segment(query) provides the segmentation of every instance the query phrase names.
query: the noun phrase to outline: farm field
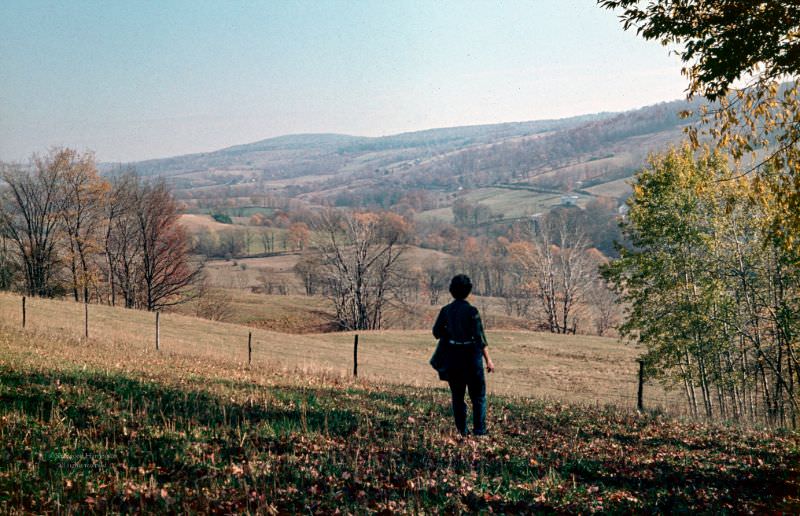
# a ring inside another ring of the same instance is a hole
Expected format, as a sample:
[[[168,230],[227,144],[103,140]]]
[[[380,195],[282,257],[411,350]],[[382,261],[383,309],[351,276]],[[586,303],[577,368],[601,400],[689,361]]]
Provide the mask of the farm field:
[[[328,304],[323,298],[300,295],[275,295],[255,294],[239,289],[214,289],[214,294],[226,296],[228,307],[224,315],[223,322],[280,332],[297,334],[326,332],[333,330],[333,315]],[[198,312],[198,300],[193,300],[174,307],[169,312],[183,315],[194,316]]]
[[[304,290],[301,281],[293,271],[293,268],[300,258],[299,254],[293,253],[288,253],[265,257],[246,257],[227,260],[208,260],[204,266],[206,276],[210,285],[219,288],[249,289],[256,288],[261,288],[268,284],[272,284],[276,286],[283,285],[290,293],[299,294]]]
[[[202,303],[192,300],[169,309],[170,313],[211,318],[225,322],[285,333],[305,334],[335,331],[334,313],[330,301],[320,296],[309,296],[298,294],[272,294],[256,293],[240,288],[221,288],[215,287],[209,290],[215,296],[224,298],[227,306],[223,311],[222,317],[212,317],[202,312]],[[421,297],[419,302],[403,306],[389,306],[384,315],[386,329],[415,330],[431,328],[441,305],[432,306]],[[484,322],[489,328],[511,330],[527,330],[536,329],[536,320],[505,315],[502,300],[498,298],[474,297],[473,301],[482,312]],[[242,270],[230,265],[221,266],[232,270],[219,273],[241,278],[242,284],[247,284],[247,274],[252,274],[253,268]],[[287,276],[292,282],[279,283],[290,287],[290,291],[301,292],[301,285],[291,276]],[[239,279],[222,281],[225,285],[238,284]],[[264,289],[255,281],[252,288]],[[269,276],[274,279],[275,274]]]
[[[479,203],[491,209],[494,214],[502,214],[504,219],[515,218],[549,210],[551,208],[560,204],[561,200],[560,194],[538,192],[520,188],[520,189],[492,187],[471,190],[464,194],[463,198],[472,203]],[[417,216],[421,221],[438,220],[453,223],[453,208],[445,207],[421,212]],[[580,196],[579,204],[585,204],[585,196]]]
[[[375,370],[394,368],[428,348],[421,335],[390,332],[364,335],[365,351],[382,340],[395,356],[364,354],[363,373],[356,381],[342,371],[338,351],[349,352],[349,335],[339,334],[329,340],[261,332],[257,340],[282,353],[259,353],[250,368],[232,351],[236,327],[175,316],[165,316],[162,351],[156,353],[142,333],[152,314],[90,306],[108,325],[86,342],[71,322],[83,307],[69,302],[31,300],[28,329],[20,330],[14,311],[18,298],[5,294],[0,297],[0,427],[4,445],[0,465],[0,507],[5,512],[311,513],[568,512],[796,512],[799,508],[800,440],[797,435],[693,423],[655,414],[641,415],[617,406],[570,404],[548,397],[498,396],[498,371],[489,399],[488,438],[457,438],[449,418],[448,393],[443,389],[386,382]],[[512,336],[528,343],[527,354],[544,362],[569,364],[566,375],[577,367],[579,355],[607,354],[621,362],[627,351],[602,338],[581,346],[532,335],[491,334],[499,368],[510,368]],[[311,345],[324,360],[289,357],[290,349],[304,354]]]
[[[211,215],[199,214],[182,214],[179,219],[179,221],[186,229],[190,234],[202,230],[211,230],[218,231],[231,229],[235,226],[218,222],[211,217]]]
[[[464,197],[470,202],[483,204],[491,209],[493,213],[502,213],[504,218],[510,218],[519,217],[545,211],[559,204],[561,199],[561,194],[545,193],[523,189],[501,188],[481,188],[469,192]]]
[[[533,332],[500,330],[486,333],[499,371],[490,377],[489,391],[498,394],[526,397],[542,397],[594,405],[612,403],[625,407],[635,407],[637,386],[638,350],[615,339],[589,336],[567,336]],[[233,324],[216,322],[179,314],[168,313],[161,316],[161,350],[178,356],[219,361],[236,365],[247,361],[247,334],[253,332],[253,364],[316,371],[348,376],[353,367],[353,333],[287,334]],[[435,346],[430,330],[360,332],[359,351],[359,376],[368,380],[418,386],[441,386],[434,371],[427,362]],[[154,349],[155,314],[90,304],[90,338],[145,352]],[[79,337],[83,335],[83,305],[69,301],[27,299],[27,327],[49,334]],[[661,386],[647,384],[644,399],[651,406],[677,412],[677,395],[665,393]],[[0,313],[3,321],[20,324],[20,297],[0,292]]]
[[[301,258],[301,253],[283,251],[276,235],[276,247],[281,251],[267,256],[247,256],[228,259],[214,259],[206,261],[204,266],[209,285],[218,288],[243,289],[263,288],[270,283],[274,286],[283,285],[288,293],[295,294],[306,293],[301,281],[294,271],[295,266]],[[457,261],[455,256],[439,251],[409,245],[402,253],[401,262],[410,269],[424,265],[445,265]],[[264,249],[256,249],[255,255]]]
[[[628,178],[616,180],[590,187],[585,189],[586,191],[598,196],[612,197],[618,199],[622,199],[632,191],[632,188],[630,184],[632,180]]]

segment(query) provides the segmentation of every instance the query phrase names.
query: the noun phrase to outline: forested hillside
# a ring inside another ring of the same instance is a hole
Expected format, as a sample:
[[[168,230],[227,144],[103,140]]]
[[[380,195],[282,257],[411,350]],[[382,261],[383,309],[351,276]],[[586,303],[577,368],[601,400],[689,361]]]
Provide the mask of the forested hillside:
[[[335,204],[341,206],[372,204],[387,208],[395,204],[401,196],[399,191],[420,190],[443,192],[508,184],[548,188],[557,192],[598,185],[630,176],[644,161],[648,152],[680,139],[685,122],[678,113],[689,107],[685,101],[674,101],[617,114],[603,113],[564,119],[437,129],[374,138],[329,134],[313,134],[285,136],[210,152],[142,162],[132,164],[140,174],[162,176],[175,186],[178,196],[185,199],[247,198],[270,195],[286,198],[299,198],[311,204]],[[120,165],[106,163],[100,167],[105,173],[118,169]],[[626,190],[615,188],[613,197],[619,197]]]

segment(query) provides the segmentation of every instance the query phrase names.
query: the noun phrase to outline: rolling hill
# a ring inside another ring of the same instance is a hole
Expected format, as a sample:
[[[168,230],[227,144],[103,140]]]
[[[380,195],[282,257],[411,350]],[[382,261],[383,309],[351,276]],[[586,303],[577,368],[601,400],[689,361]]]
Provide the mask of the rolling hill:
[[[380,137],[364,137],[330,134],[307,134],[284,136],[209,152],[141,162],[132,164],[142,175],[166,177],[184,199],[245,198],[271,194],[300,199],[310,204],[362,205],[375,204],[387,207],[396,203],[402,192],[424,190],[439,195],[458,191],[497,187],[527,187],[542,188],[555,193],[577,190],[583,196],[606,195],[624,197],[626,187],[603,189],[598,187],[630,176],[644,161],[648,153],[680,140],[686,121],[677,116],[679,111],[693,107],[683,101],[674,101],[621,113],[602,113],[563,119],[437,129]],[[106,163],[100,168],[109,173],[116,165]]]
[[[256,332],[257,351],[251,367],[245,363],[244,328],[177,316],[165,317],[162,350],[152,349],[152,314],[91,305],[90,338],[81,337],[81,304],[32,299],[27,329],[19,329],[18,296],[0,294],[0,508],[9,513],[194,513],[311,514],[527,513],[795,513],[799,507],[800,442],[796,433],[749,429],[677,419],[656,412],[636,413],[621,403],[565,403],[546,391],[530,389],[552,381],[536,371],[559,365],[558,377],[577,379],[576,371],[596,370],[584,385],[568,384],[570,393],[625,380],[628,351],[608,339],[546,338],[532,334],[493,334],[499,371],[489,378],[488,436],[460,438],[450,422],[449,392],[386,377],[382,374],[427,357],[430,343],[413,332],[365,334],[363,373],[355,380],[341,369],[350,354],[349,335],[308,337]],[[498,395],[502,374],[515,379],[504,387],[524,396]],[[593,354],[599,349],[617,360],[595,364]],[[516,352],[525,363],[511,362]]]
[[[544,397],[592,404],[609,402],[629,407],[635,406],[639,350],[611,338],[587,336],[565,336],[543,333],[501,330],[487,332],[496,364],[503,364],[502,371],[490,379],[490,392],[525,397]],[[351,371],[353,358],[353,333],[287,334],[171,313],[161,316],[161,348],[163,352],[190,359],[219,361],[232,364],[241,364],[247,360],[247,334],[253,332],[253,364],[346,375]],[[360,332],[359,357],[360,377],[387,383],[437,387],[441,383],[427,362],[436,344],[429,330]],[[144,353],[154,348],[154,313],[90,304],[90,339]],[[81,337],[83,333],[83,305],[67,301],[27,299],[27,327],[43,335]],[[0,292],[0,313],[7,324],[20,324],[20,296]],[[648,402],[665,410],[679,411],[676,395],[666,395],[661,385],[648,386]]]

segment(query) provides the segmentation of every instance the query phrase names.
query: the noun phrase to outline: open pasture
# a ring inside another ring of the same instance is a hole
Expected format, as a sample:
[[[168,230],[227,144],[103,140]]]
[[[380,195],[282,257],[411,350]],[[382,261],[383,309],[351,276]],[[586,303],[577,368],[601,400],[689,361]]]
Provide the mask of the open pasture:
[[[798,494],[800,443],[796,434],[767,432],[678,420],[656,414],[639,414],[616,405],[568,404],[553,398],[557,391],[533,393],[520,384],[500,382],[504,375],[519,380],[513,371],[516,352],[539,371],[548,369],[575,378],[581,364],[609,356],[606,364],[572,392],[603,388],[632,352],[605,339],[586,341],[504,332],[490,334],[499,369],[490,381],[488,437],[463,439],[454,435],[445,389],[408,385],[410,379],[391,376],[404,367],[409,375],[430,350],[430,339],[418,333],[382,332],[361,335],[359,379],[350,378],[346,365],[351,335],[297,336],[255,331],[256,353],[252,366],[246,366],[242,327],[170,315],[164,317],[162,349],[156,352],[147,334],[153,314],[92,306],[94,326],[89,340],[79,337],[80,304],[31,299],[29,327],[20,330],[15,309],[20,298],[2,293],[0,303],[0,431],[4,443],[0,465],[0,507],[4,512],[49,513],[139,512],[166,514],[189,513],[526,513],[538,512],[689,513],[704,512],[792,513],[800,509]],[[541,374],[539,384],[559,387],[549,375]],[[496,396],[500,390],[525,396]]]
[[[569,336],[533,332],[500,330],[487,333],[497,372],[489,377],[489,391],[496,394],[524,397],[546,398],[596,405],[612,404],[627,408],[635,408],[638,383],[638,349],[617,339],[579,335]],[[169,312],[161,317],[161,349],[176,356],[241,364],[247,361],[247,332],[253,335],[253,363],[262,367],[285,367],[324,371],[347,376],[353,368],[353,333],[287,334],[234,324],[216,322]],[[387,383],[420,386],[440,386],[436,373],[427,363],[435,347],[435,341],[428,330],[360,332],[359,353],[359,377]],[[114,343],[143,352],[154,349],[155,314],[90,304],[90,340]],[[78,337],[83,334],[83,305],[68,301],[28,299],[27,327],[43,332]],[[660,385],[648,383],[645,388],[645,406],[680,413],[679,395],[665,392]],[[3,320],[11,324],[20,323],[20,297],[8,294],[0,294],[0,311]]]

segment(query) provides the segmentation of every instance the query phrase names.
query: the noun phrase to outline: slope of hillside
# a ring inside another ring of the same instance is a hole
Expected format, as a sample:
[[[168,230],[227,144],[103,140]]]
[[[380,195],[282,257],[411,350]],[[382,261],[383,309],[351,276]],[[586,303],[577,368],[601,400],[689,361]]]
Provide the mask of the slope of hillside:
[[[533,396],[593,404],[613,403],[627,407],[635,407],[639,350],[609,337],[569,336],[520,331],[488,331],[488,337],[499,372],[490,377],[489,389],[492,393],[529,397]],[[236,365],[247,361],[247,332],[253,332],[253,365],[329,372],[336,375],[348,375],[353,365],[353,333],[286,334],[233,324],[222,323],[176,314],[162,314],[160,322],[161,352],[187,359],[210,360]],[[427,363],[436,344],[428,330],[396,331],[360,332],[359,351],[359,377],[384,382],[425,386],[440,386],[436,373]],[[145,355],[154,349],[155,317],[152,313],[90,304],[90,341],[107,343]],[[27,299],[27,327],[45,335],[81,337],[84,330],[84,305],[68,301]],[[677,395],[665,393],[659,385],[647,385],[646,399],[649,406],[680,413]],[[20,297],[0,292],[0,313],[7,324],[20,324]]]
[[[681,128],[688,122],[679,118],[678,112],[691,106],[683,101],[674,101],[622,113],[603,113],[564,119],[436,129],[375,138],[329,134],[284,136],[205,153],[141,162],[133,164],[142,175],[158,175],[167,178],[184,197],[241,198],[278,192],[285,196],[302,198],[311,203],[362,204],[364,198],[392,197],[389,193],[414,189],[454,191],[461,187],[471,189],[510,183],[545,186],[565,192],[578,180],[591,186],[627,177],[642,164],[647,153],[682,138]],[[113,166],[105,163],[102,168],[108,172]]]
[[[762,432],[680,421],[607,407],[580,407],[539,400],[530,401],[489,396],[488,438],[456,438],[449,417],[448,394],[442,389],[418,388],[357,380],[264,362],[247,368],[223,345],[200,354],[144,349],[132,335],[98,336],[87,341],[70,336],[68,304],[51,302],[47,330],[43,319],[33,320],[40,330],[14,329],[4,295],[0,325],[0,507],[10,513],[322,513],[601,512],[693,513],[698,512],[790,513],[799,510],[800,440],[796,434]],[[131,312],[116,311],[117,321],[124,327]],[[31,307],[42,315],[48,303],[36,301]]]
[[[611,116],[608,112],[562,119],[433,129],[381,137],[366,137],[332,134],[303,134],[282,136],[226,148],[210,152],[143,161],[134,164],[142,175],[162,175],[166,177],[202,170],[221,169],[249,169],[262,170],[274,162],[286,161],[292,158],[299,158],[307,162],[311,160],[334,155],[357,155],[374,152],[402,149],[422,149],[423,153],[463,147],[470,145],[569,128]],[[102,167],[108,171],[115,165],[106,163]]]

